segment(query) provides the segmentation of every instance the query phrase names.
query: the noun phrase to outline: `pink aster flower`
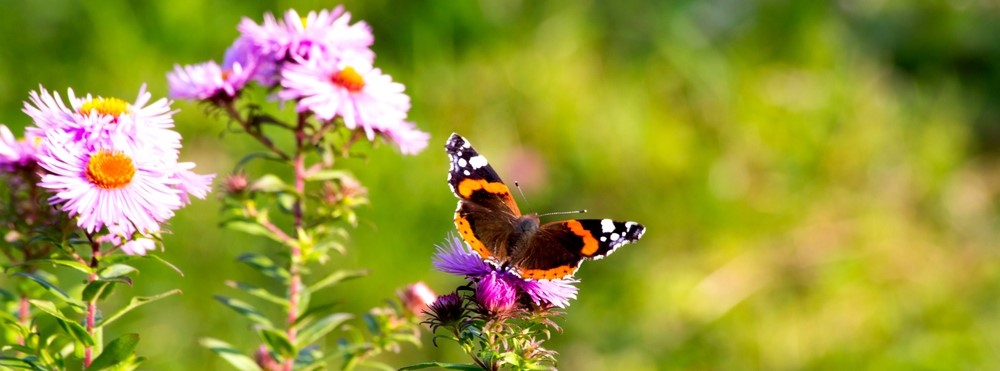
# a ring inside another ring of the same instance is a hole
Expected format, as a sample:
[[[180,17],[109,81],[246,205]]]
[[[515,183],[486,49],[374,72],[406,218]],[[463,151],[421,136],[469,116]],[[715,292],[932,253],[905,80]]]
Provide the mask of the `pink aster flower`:
[[[6,125],[0,125],[0,169],[7,171],[12,171],[17,168],[25,168],[35,163],[39,145],[39,138],[31,136],[21,139],[17,139]]]
[[[236,97],[253,75],[253,70],[246,68],[241,63],[235,63],[230,67],[225,69],[213,61],[183,66],[175,65],[174,71],[167,75],[170,88],[170,96],[178,99],[230,101]]]
[[[196,174],[190,170],[194,168],[195,164],[191,162],[183,162],[177,164],[176,169],[171,177],[176,181],[176,187],[180,192],[179,194],[182,201],[185,205],[190,203],[190,195],[203,200],[211,189],[212,180],[215,178],[215,174],[202,175]]]
[[[506,295],[506,289],[499,286],[498,280],[503,281],[504,285],[515,288],[518,293],[523,293],[536,304],[541,304],[545,303],[564,308],[568,306],[570,300],[576,298],[578,290],[575,284],[579,282],[576,278],[570,278],[544,281],[536,280],[524,280],[503,267],[497,267],[483,261],[478,255],[467,248],[461,239],[455,236],[449,236],[446,240],[444,245],[439,245],[433,263],[436,269],[446,273],[461,275],[477,283],[477,295],[484,295],[491,296],[482,298],[493,304],[502,304],[506,301],[506,297],[491,297],[501,295]],[[492,285],[483,289],[483,293],[479,293],[479,287],[484,285]]]
[[[157,245],[156,241],[150,238],[143,237],[139,237],[132,239],[123,240],[122,236],[117,234],[106,234],[97,237],[96,240],[100,243],[107,243],[120,248],[122,252],[128,255],[146,255],[146,252],[156,249]]]
[[[297,111],[302,112],[311,111],[318,119],[329,121],[340,116],[348,129],[363,128],[370,140],[374,140],[376,132],[399,126],[405,119],[410,106],[410,98],[402,92],[405,88],[377,69],[361,61],[337,61],[332,58],[315,58],[300,64],[289,64],[283,69],[281,85],[284,89],[279,92],[279,97],[286,100],[297,100]]]
[[[136,146],[132,150],[154,151],[162,158],[175,161],[177,157],[177,150],[181,147],[179,134],[173,130],[173,118],[169,100],[163,99],[150,103],[152,96],[143,84],[135,101],[130,103],[118,98],[87,95],[78,98],[72,89],[68,89],[68,99],[71,104],[67,107],[57,93],[49,94],[45,89],[40,87],[40,92],[30,92],[30,102],[25,102],[23,111],[33,118],[36,126],[27,129],[26,134],[41,137],[50,136],[74,142],[82,142],[91,147],[100,146],[118,148],[124,146]],[[59,133],[69,133],[68,137]],[[55,143],[60,146],[68,143]]]
[[[309,59],[314,52],[335,55],[354,55],[370,61],[374,60],[374,54],[369,48],[374,40],[369,26],[364,21],[350,25],[351,15],[340,6],[332,11],[309,12],[306,17],[302,17],[294,10],[287,10],[283,20],[278,20],[270,13],[265,13],[263,23],[259,25],[245,17],[238,26],[239,31],[258,48],[263,55],[269,55],[275,62]]]
[[[173,211],[182,206],[176,180],[172,178],[171,168],[165,168],[156,151],[136,151],[137,145],[120,148],[90,147],[81,142],[63,141],[53,137],[48,137],[43,140],[42,151],[38,156],[39,164],[47,172],[38,185],[55,193],[48,202],[77,218],[77,225],[90,233],[96,233],[103,227],[107,227],[110,233],[130,236],[134,233],[149,234],[159,232],[161,223],[173,216]]]
[[[398,147],[403,154],[416,154],[423,150],[427,146],[430,135],[427,133],[416,129],[412,122],[401,121],[395,125],[385,126],[377,130]]]
[[[157,246],[155,240],[147,238],[136,238],[136,239],[128,241],[121,246],[121,251],[128,255],[146,255],[147,252],[155,250]]]

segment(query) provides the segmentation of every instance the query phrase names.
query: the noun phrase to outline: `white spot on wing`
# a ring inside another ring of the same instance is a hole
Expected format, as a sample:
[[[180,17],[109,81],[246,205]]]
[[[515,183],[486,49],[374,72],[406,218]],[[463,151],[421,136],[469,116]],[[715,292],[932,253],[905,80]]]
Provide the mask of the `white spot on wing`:
[[[463,168],[467,166],[468,163],[467,162],[464,158],[460,158],[458,161],[458,166]]]
[[[469,159],[469,165],[470,165],[475,169],[481,168],[482,167],[487,166],[488,163],[487,160],[482,156],[480,154]]]
[[[617,233],[613,233],[610,235],[610,239],[614,241],[618,241],[620,237],[621,236]]]
[[[614,222],[610,219],[604,219],[601,221],[602,231],[604,233],[610,233],[614,231],[615,229]]]
[[[464,175],[468,176],[472,175],[471,174],[469,170],[464,170]]]

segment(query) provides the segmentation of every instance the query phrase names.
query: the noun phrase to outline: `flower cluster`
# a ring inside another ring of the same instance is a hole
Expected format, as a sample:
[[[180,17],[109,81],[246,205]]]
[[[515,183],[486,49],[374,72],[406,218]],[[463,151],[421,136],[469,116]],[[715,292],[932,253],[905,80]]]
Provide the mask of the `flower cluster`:
[[[69,105],[55,92],[50,93],[44,88],[31,92],[29,101],[24,103],[24,112],[33,119],[34,125],[25,129],[25,139],[16,140],[7,127],[0,127],[0,165],[6,169],[37,166],[41,178],[37,185],[53,193],[48,202],[75,219],[76,224],[96,241],[111,243],[129,254],[141,255],[156,246],[153,238],[161,229],[161,224],[173,216],[173,212],[187,203],[190,196],[204,198],[215,175],[199,175],[192,172],[193,163],[178,162],[181,136],[174,130],[170,101],[163,99],[150,103],[151,95],[143,86],[134,102],[130,103],[120,99],[88,95],[78,98],[71,88],[68,92]]]
[[[478,255],[467,248],[459,237],[449,236],[443,245],[437,246],[437,252],[434,258],[434,266],[442,272],[464,276],[476,284],[476,302],[481,308],[494,313],[506,312],[518,305],[524,306],[528,303],[544,307],[553,306],[563,308],[568,306],[570,300],[576,298],[578,288],[574,285],[579,281],[574,278],[542,281],[522,279],[506,268],[492,265],[483,261]]]
[[[311,115],[323,123],[338,122],[350,130],[359,130],[370,142],[380,137],[393,143],[405,154],[415,154],[426,147],[429,135],[417,129],[406,117],[411,103],[402,86],[373,65],[375,53],[370,49],[374,38],[368,25],[363,22],[351,23],[351,15],[340,7],[330,11],[311,12],[303,18],[294,10],[287,11],[281,20],[267,13],[261,25],[245,17],[238,27],[240,35],[226,52],[221,66],[213,62],[177,67],[168,75],[171,97],[204,101],[219,106],[229,106],[237,99],[249,82],[254,81],[277,93],[273,96],[284,102],[294,102],[298,113]]]
[[[470,281],[453,292],[440,296],[428,307],[426,323],[436,335],[435,346],[437,337],[449,338],[459,344],[472,358],[476,367],[491,370],[510,368],[515,369],[554,369],[556,353],[541,346],[550,336],[550,330],[560,330],[552,318],[562,314],[557,308],[565,308],[577,293],[576,278],[543,281],[522,279],[506,267],[486,263],[476,254],[467,249],[460,238],[450,235],[443,245],[438,246],[438,250],[434,258],[434,265],[440,271],[464,276]],[[430,363],[412,366],[415,368],[435,365]],[[438,334],[438,330],[445,330],[446,334]]]

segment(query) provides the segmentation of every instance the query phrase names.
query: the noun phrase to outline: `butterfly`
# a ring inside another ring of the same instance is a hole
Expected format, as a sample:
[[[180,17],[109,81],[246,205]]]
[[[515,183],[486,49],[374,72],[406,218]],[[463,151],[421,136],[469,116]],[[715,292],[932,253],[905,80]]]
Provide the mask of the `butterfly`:
[[[485,261],[497,267],[506,268],[523,279],[552,280],[570,277],[577,271],[583,261],[600,259],[610,254],[622,245],[637,241],[645,231],[645,226],[635,222],[623,222],[610,219],[591,219],[567,220],[541,224],[537,213],[522,215],[509,189],[484,157],[477,152],[465,138],[453,133],[446,143],[445,148],[450,160],[448,182],[452,191],[459,199],[454,219],[457,230],[466,243]]]

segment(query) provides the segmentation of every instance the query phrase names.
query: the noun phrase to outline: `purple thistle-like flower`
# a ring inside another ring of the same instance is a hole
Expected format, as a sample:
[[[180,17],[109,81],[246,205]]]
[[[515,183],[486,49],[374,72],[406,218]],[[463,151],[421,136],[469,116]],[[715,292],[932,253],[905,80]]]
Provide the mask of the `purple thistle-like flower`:
[[[493,271],[488,274],[480,278],[477,284],[475,293],[476,301],[482,309],[486,309],[489,313],[494,314],[505,313],[512,309],[517,298],[516,285],[512,285],[508,277],[504,277],[504,273]]]
[[[487,277],[493,282],[487,284],[497,286],[496,281],[501,279],[507,286],[517,288],[516,292],[525,293],[535,304],[548,304],[558,307],[564,308],[569,305],[569,301],[576,298],[579,289],[574,285],[580,281],[574,277],[555,280],[527,280],[517,276],[513,272],[486,262],[477,254],[470,251],[458,236],[450,235],[442,245],[437,245],[437,252],[434,257],[433,263],[436,269],[443,272],[463,276],[478,282],[477,291]]]
[[[493,266],[483,261],[477,254],[469,252],[459,237],[450,234],[443,245],[436,245],[437,251],[433,259],[433,264],[436,269],[442,272],[452,274],[469,277],[481,277],[486,275],[494,270]]]

